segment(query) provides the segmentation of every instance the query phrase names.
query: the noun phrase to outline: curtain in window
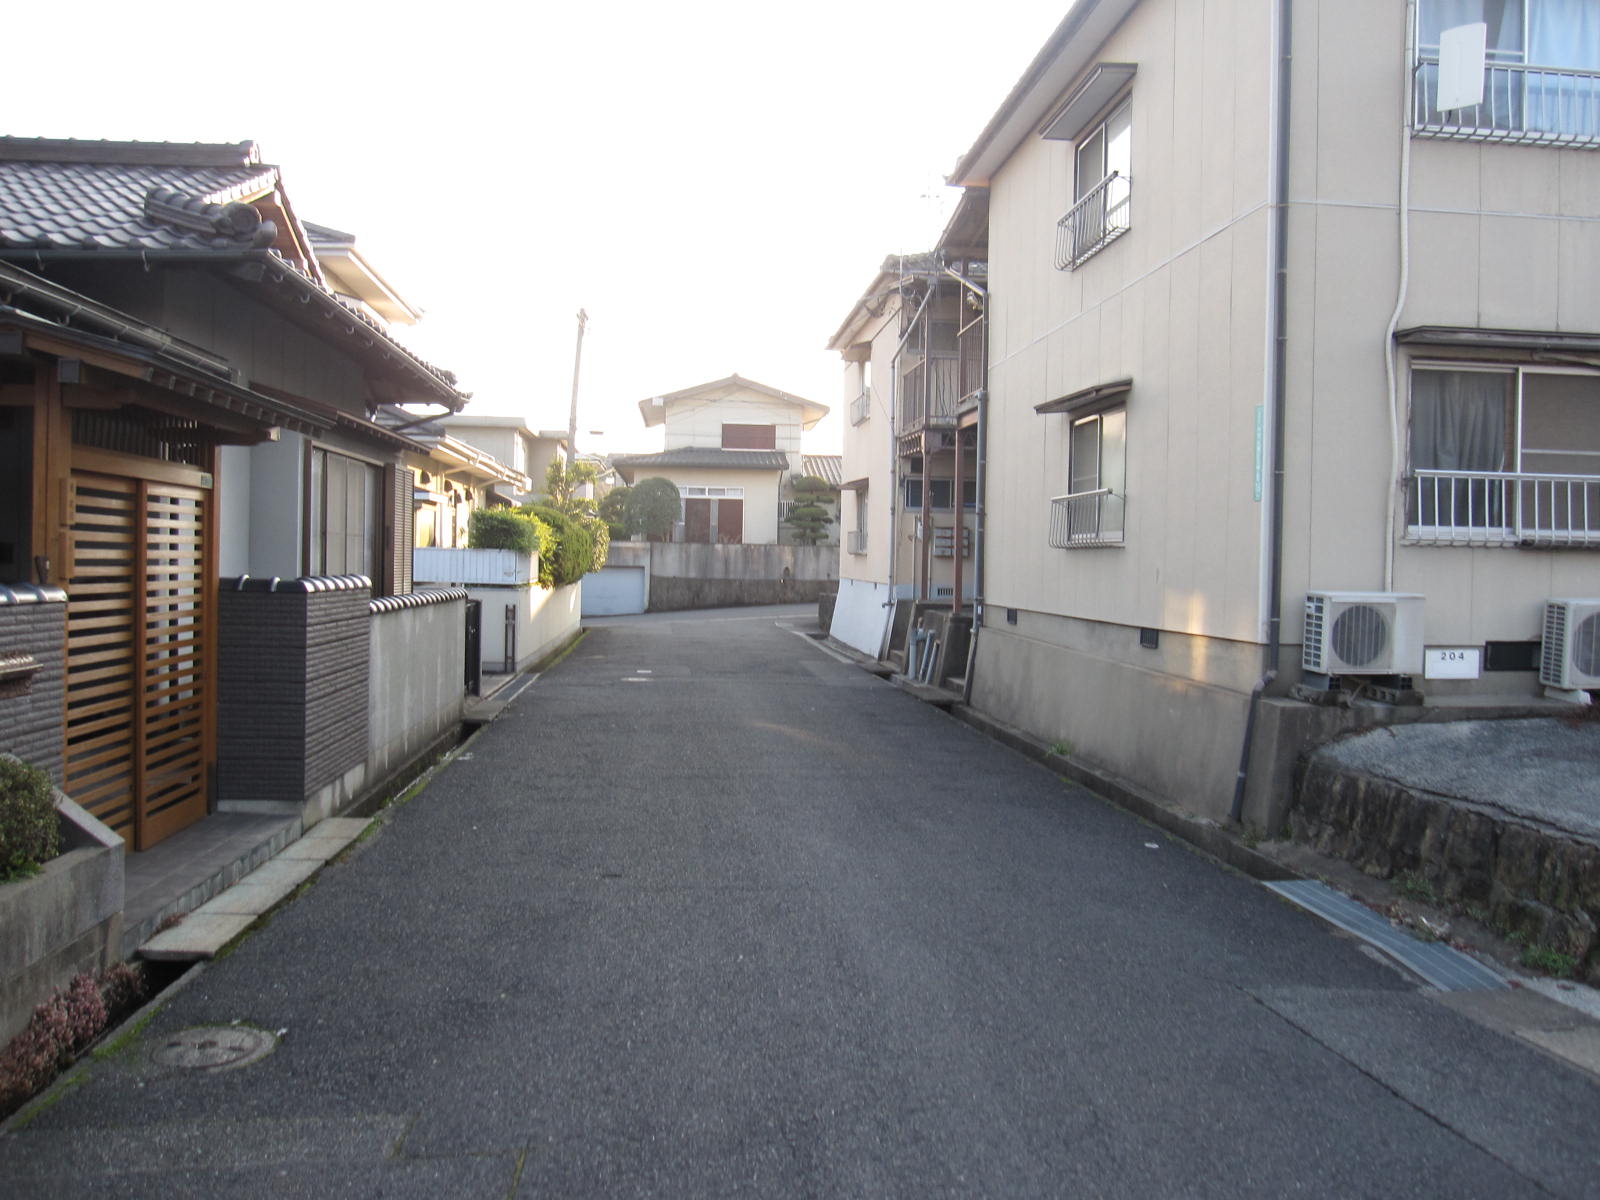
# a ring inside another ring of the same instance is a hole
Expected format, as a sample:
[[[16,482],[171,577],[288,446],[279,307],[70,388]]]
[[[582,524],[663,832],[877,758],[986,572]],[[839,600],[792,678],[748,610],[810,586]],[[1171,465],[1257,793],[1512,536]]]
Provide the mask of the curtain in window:
[[[1498,472],[1506,469],[1508,399],[1514,376],[1505,373],[1421,370],[1412,374],[1411,455],[1413,469],[1455,472]],[[1504,524],[1503,484],[1499,480],[1441,479],[1417,479],[1413,510],[1413,522],[1428,526],[1498,526]]]
[[[1559,71],[1600,71],[1600,7],[1591,0],[1532,0],[1528,15],[1528,62],[1535,67],[1555,68]],[[1577,137],[1600,136],[1600,90],[1596,78],[1553,72],[1529,75],[1527,102],[1530,128]]]
[[[1432,102],[1437,93],[1437,63],[1424,64],[1418,76],[1427,101],[1423,122],[1432,125],[1462,126],[1510,131],[1524,129],[1524,73],[1502,64],[1521,64],[1525,62],[1523,0],[1422,0],[1419,18],[1419,44],[1424,53],[1436,55],[1441,32],[1464,24],[1485,23],[1487,59],[1483,101],[1477,108],[1440,112]]]

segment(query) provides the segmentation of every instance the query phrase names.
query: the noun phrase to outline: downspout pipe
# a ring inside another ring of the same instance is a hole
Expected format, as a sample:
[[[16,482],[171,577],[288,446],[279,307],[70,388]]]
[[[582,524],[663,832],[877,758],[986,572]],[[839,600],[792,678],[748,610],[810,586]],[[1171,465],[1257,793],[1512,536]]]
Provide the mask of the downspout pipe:
[[[1385,331],[1384,345],[1391,457],[1385,513],[1382,591],[1394,591],[1395,531],[1397,503],[1403,484],[1402,444],[1399,411],[1400,389],[1395,337],[1408,296],[1409,276],[1411,146],[1417,72],[1415,0],[1408,0],[1406,7],[1406,42],[1407,84],[1403,101],[1399,190],[1399,271],[1395,306]]]
[[[1268,571],[1267,669],[1252,690],[1230,815],[1230,822],[1239,824],[1243,813],[1249,765],[1261,699],[1278,676],[1281,654],[1283,541],[1283,501],[1285,477],[1285,420],[1287,405],[1286,373],[1289,175],[1292,78],[1292,0],[1277,0],[1276,117],[1274,160],[1275,185],[1271,221],[1274,262],[1271,284],[1272,355],[1271,364],[1272,437],[1268,529],[1269,564]]]

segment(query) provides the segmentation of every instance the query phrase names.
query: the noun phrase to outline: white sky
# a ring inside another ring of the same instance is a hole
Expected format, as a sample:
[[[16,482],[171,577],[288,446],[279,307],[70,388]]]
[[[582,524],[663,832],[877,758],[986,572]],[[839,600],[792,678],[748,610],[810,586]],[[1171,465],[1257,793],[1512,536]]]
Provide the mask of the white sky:
[[[929,249],[957,195],[942,182],[1070,6],[1069,0],[814,0],[788,5],[691,0],[676,4],[576,2],[376,4],[282,0],[267,4],[67,2],[7,13],[5,128],[9,135],[178,141],[255,141],[279,167],[299,217],[354,233],[366,259],[427,317],[396,334],[474,393],[473,412],[524,415],[537,429],[567,427],[577,309],[589,312],[580,384],[580,450],[654,449],[660,432],[643,428],[637,401],[735,373],[830,406],[830,416],[807,436],[807,452],[837,453],[841,442],[842,364],[823,347],[888,253]]]

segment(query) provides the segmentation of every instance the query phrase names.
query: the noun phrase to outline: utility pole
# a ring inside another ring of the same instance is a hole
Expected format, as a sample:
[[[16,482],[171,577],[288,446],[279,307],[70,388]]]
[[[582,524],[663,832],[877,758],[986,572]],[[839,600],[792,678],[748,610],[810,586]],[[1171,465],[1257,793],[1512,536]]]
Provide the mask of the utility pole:
[[[581,307],[577,314],[577,329],[568,435],[568,457],[569,471],[576,461],[577,450],[576,439],[578,424],[578,401],[582,346],[588,317]]]

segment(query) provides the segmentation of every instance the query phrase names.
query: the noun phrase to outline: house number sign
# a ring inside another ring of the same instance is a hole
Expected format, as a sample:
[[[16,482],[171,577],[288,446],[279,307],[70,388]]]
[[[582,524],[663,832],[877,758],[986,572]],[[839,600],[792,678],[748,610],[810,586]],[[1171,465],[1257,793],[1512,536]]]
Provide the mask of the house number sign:
[[[1481,649],[1454,648],[1450,649],[1430,649],[1425,651],[1425,677],[1429,679],[1478,679],[1481,673]]]

